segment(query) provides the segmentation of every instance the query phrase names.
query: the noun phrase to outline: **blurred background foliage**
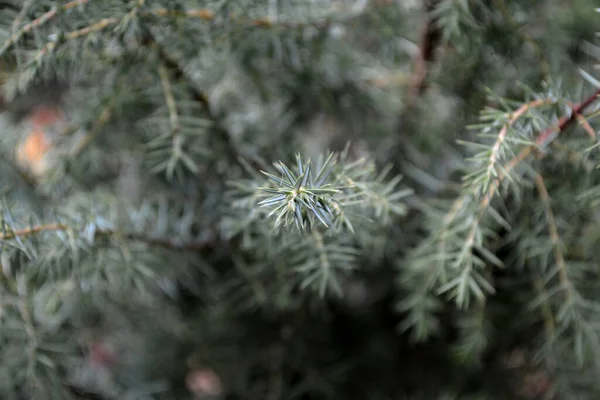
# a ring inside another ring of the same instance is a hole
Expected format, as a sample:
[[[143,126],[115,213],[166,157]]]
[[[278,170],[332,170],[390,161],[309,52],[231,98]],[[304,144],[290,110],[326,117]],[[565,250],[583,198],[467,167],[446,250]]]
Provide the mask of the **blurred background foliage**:
[[[25,0],[0,2],[0,71],[2,82],[0,189],[2,196],[0,244],[0,398],[5,399],[436,399],[595,399],[599,397],[600,317],[598,259],[600,183],[597,172],[600,13],[595,0]]]

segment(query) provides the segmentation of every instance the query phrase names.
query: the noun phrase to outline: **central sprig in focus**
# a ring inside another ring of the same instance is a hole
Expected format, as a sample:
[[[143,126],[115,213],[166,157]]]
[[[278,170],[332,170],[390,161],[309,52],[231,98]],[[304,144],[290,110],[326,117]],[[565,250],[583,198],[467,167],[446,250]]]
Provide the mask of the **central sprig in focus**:
[[[310,230],[315,218],[327,228],[331,226],[339,212],[340,207],[333,195],[343,192],[338,188],[333,188],[331,184],[325,183],[333,168],[333,154],[332,152],[318,170],[316,177],[313,173],[312,165],[310,160],[303,162],[299,154],[296,155],[296,171],[292,171],[281,161],[273,165],[282,174],[281,178],[267,172],[260,171],[280,187],[264,187],[259,189],[274,195],[258,203],[263,206],[275,206],[268,216],[277,215],[275,226],[294,224],[300,229]]]

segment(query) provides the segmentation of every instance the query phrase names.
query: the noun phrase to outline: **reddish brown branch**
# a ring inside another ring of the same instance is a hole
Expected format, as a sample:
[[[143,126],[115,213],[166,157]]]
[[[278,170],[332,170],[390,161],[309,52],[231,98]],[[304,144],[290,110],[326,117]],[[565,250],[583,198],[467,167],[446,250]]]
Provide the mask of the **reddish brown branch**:
[[[559,133],[565,130],[572,122],[576,121],[579,116],[584,113],[586,109],[596,101],[600,95],[600,88],[596,92],[581,103],[573,108],[569,116],[562,117],[557,124],[549,128],[540,135],[536,140],[536,144],[540,146],[547,144],[549,138],[555,133]]]

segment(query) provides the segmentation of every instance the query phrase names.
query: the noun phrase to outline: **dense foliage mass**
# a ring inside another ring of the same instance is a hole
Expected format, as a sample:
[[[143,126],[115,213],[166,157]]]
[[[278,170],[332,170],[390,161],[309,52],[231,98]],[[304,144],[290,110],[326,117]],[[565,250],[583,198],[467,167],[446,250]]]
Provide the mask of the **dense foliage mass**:
[[[2,203],[0,245],[0,399],[370,399],[598,399],[600,395],[600,177],[598,173],[600,98],[600,10],[595,0],[227,0],[17,0],[0,2],[0,46],[2,89],[0,184]]]

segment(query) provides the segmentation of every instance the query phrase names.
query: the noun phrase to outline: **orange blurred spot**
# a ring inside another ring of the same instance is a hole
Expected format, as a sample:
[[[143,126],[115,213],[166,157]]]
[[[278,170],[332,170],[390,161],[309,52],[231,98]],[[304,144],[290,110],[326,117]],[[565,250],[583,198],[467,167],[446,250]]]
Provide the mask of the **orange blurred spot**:
[[[28,135],[19,148],[19,160],[26,165],[36,164],[42,161],[43,157],[51,147],[51,143],[42,129],[36,129]]]
[[[33,174],[38,175],[43,174],[46,170],[47,166],[44,157],[52,148],[52,141],[47,132],[50,126],[57,122],[64,121],[63,115],[57,108],[41,107],[32,112],[25,121],[33,126],[32,130],[28,132],[18,147],[16,156],[19,163],[24,167],[30,170]]]

